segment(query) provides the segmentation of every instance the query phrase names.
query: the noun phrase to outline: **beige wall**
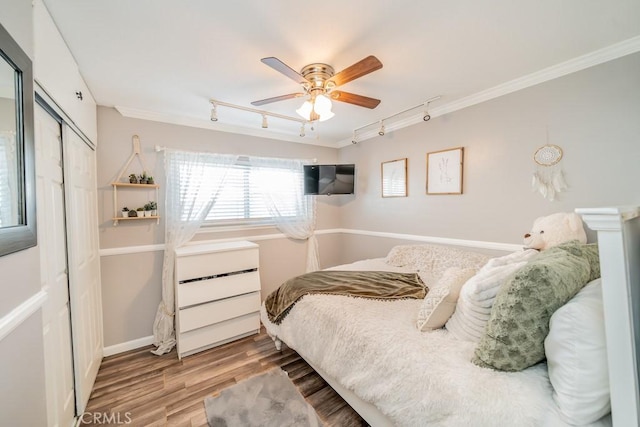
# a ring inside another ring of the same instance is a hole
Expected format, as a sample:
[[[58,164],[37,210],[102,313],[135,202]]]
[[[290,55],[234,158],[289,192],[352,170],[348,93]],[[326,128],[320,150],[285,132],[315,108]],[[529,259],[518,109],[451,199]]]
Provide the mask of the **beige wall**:
[[[46,425],[46,405],[41,311],[38,310],[0,341],[0,417],[2,425],[29,426]],[[40,260],[38,248],[32,248],[0,257],[0,319],[40,291]],[[3,1],[0,11],[0,22],[27,54],[33,59],[33,24],[31,2],[20,0]]]
[[[640,140],[640,54],[634,54],[465,109],[341,149],[339,161],[357,163],[357,197],[341,209],[342,227],[400,233],[519,244],[536,217],[559,211],[570,211],[577,207],[640,204]],[[425,195],[426,153],[459,146],[464,147],[464,195]],[[531,192],[531,177],[535,168],[532,156],[537,148],[547,143],[546,130],[549,129],[549,143],[560,145],[564,151],[562,163],[570,188],[553,203]],[[405,198],[381,198],[380,193],[380,162],[408,157],[409,179],[409,196]],[[368,246],[361,251],[351,248],[349,259],[384,253],[387,247]]]
[[[140,252],[139,246],[162,244],[164,240],[164,220],[157,224],[153,221],[124,221],[113,227],[113,195],[110,183],[116,179],[132,152],[131,136],[137,134],[140,138],[143,155],[148,170],[160,185],[158,204],[161,217],[164,204],[164,175],[163,153],[155,153],[155,145],[188,150],[272,157],[315,159],[320,163],[336,163],[337,149],[232,134],[122,117],[114,108],[98,107],[98,131],[100,143],[97,150],[101,249],[128,248],[136,253],[101,257],[105,347],[149,336],[161,294],[162,251]],[[260,246],[260,265],[263,297],[285,279],[304,272],[306,247],[301,243],[286,239],[256,241]],[[337,198],[318,197],[317,229],[327,229],[339,227],[339,203]],[[209,240],[280,233],[275,227],[241,232],[226,232],[198,233],[193,240]],[[156,197],[154,192],[122,190],[118,205],[130,208],[140,206]],[[320,245],[323,265],[333,265],[339,256],[338,240],[327,236],[319,236]],[[135,159],[127,173],[140,173],[143,169]]]

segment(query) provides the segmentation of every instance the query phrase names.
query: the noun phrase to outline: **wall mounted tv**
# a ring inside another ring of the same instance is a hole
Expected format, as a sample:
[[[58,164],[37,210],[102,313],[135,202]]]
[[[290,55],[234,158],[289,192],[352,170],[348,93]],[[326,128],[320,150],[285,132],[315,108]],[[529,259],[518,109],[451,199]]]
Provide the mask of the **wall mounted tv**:
[[[322,195],[345,194],[354,194],[355,164],[339,164],[337,165],[304,165],[304,191],[305,195]]]

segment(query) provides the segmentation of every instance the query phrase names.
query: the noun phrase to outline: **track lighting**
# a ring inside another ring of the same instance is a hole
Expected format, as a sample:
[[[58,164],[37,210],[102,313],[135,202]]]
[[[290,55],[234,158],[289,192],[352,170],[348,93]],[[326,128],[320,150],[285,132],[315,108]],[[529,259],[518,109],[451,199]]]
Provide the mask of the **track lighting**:
[[[217,107],[216,103],[212,102],[211,117],[211,121],[215,122],[218,121],[217,112]]]
[[[300,133],[300,137],[304,137],[305,135],[305,124],[303,123],[301,127]]]
[[[431,117],[428,112],[429,105],[431,101],[429,101],[424,104],[425,106],[425,110],[423,116],[423,121],[428,121],[432,118]]]
[[[441,96],[436,96],[426,100],[422,103],[389,116],[378,121],[367,124],[358,128],[354,129],[351,142],[354,144],[375,136],[375,125],[379,125],[378,130],[378,136],[384,136],[386,132],[385,123],[386,122],[410,112],[416,113],[416,110],[421,109],[421,115],[417,116],[411,116],[410,121],[417,124],[416,119],[419,123],[420,118],[426,122],[430,120],[431,116],[429,112],[429,107],[430,103],[441,98]],[[408,121],[406,118],[398,118],[400,120],[387,123],[392,131],[399,127],[404,127]],[[398,127],[398,122],[402,124]]]
[[[304,125],[311,122],[299,118],[275,113],[263,110],[255,109],[233,104],[232,104],[214,99],[210,99],[209,101],[211,105],[211,121],[216,122],[218,121],[217,108],[221,106],[226,108],[230,108],[260,115],[262,118],[261,126],[264,130],[268,128],[268,117],[273,117],[284,120],[300,123],[303,125],[302,128],[301,136],[304,136]],[[313,131],[313,126],[311,128]]]

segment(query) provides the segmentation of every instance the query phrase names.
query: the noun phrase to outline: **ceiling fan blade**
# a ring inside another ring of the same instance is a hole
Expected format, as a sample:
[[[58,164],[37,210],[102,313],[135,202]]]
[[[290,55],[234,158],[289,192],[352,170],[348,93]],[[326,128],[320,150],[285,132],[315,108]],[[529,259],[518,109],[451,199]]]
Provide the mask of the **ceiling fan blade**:
[[[308,82],[303,76],[293,69],[277,58],[272,57],[261,58],[261,62],[269,66],[275,70],[281,73],[300,84],[304,84]]]
[[[305,95],[304,93],[293,93],[291,94],[283,95],[275,97],[268,98],[256,101],[251,102],[251,104],[255,106],[259,106],[271,103],[294,98],[301,97]]]
[[[350,93],[342,91],[332,91],[330,94],[330,98],[337,101],[348,103],[371,109],[375,108],[379,105],[381,101],[377,99],[355,94]]]
[[[383,65],[375,56],[371,55],[341,71],[327,81],[334,82],[336,86],[340,86],[374,71],[375,71],[383,67]]]

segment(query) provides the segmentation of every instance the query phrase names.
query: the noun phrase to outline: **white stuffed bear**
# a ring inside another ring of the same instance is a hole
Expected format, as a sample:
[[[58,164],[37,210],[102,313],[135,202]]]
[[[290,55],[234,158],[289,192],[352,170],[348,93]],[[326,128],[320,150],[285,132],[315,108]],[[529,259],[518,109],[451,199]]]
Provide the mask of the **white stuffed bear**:
[[[544,250],[553,246],[572,240],[577,240],[585,244],[587,240],[581,217],[574,213],[556,213],[551,215],[537,218],[534,222],[532,230],[528,233],[524,235],[524,242],[525,248],[530,249]]]

